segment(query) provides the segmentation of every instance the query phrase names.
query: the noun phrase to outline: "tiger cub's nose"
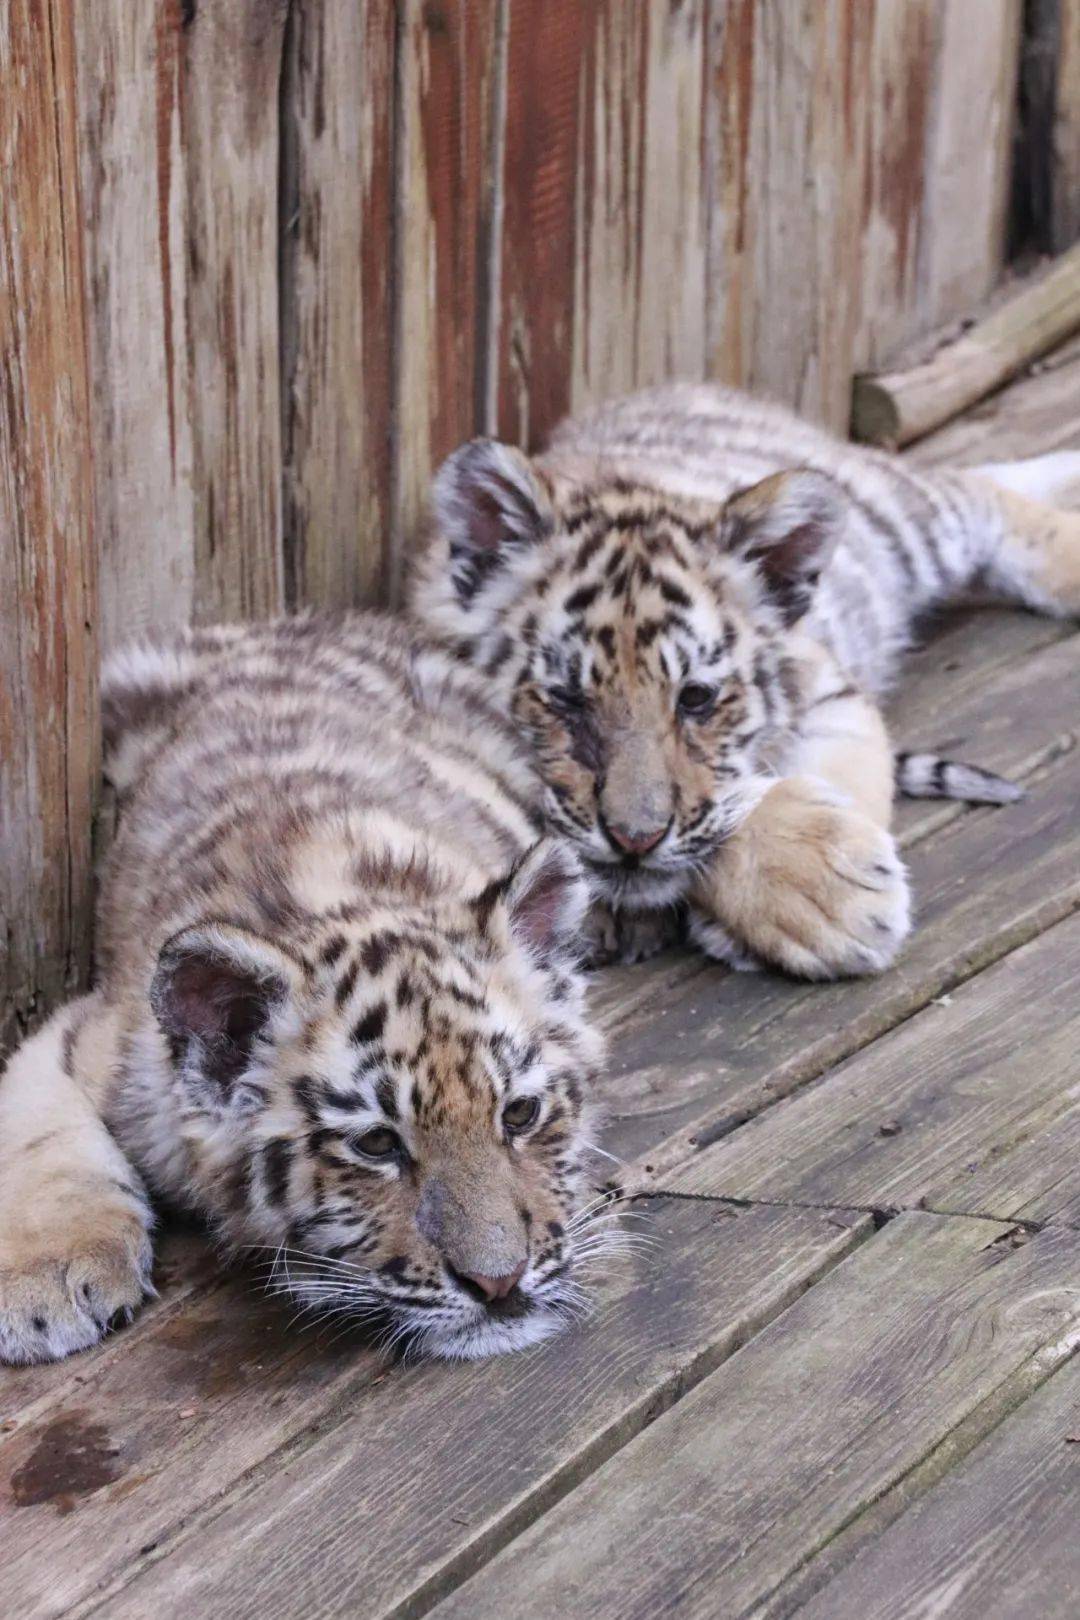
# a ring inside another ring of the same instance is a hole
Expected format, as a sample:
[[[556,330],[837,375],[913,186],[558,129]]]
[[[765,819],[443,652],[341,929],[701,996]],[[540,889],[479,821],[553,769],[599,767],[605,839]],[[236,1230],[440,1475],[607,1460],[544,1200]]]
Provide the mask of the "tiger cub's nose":
[[[659,844],[670,827],[670,821],[659,827],[629,828],[616,823],[602,822],[603,830],[610,843],[616,848],[627,853],[638,855],[647,853]]]
[[[525,1271],[527,1262],[523,1260],[511,1273],[497,1277],[490,1277],[482,1274],[462,1272],[456,1274],[475,1287],[489,1303],[495,1300],[507,1297],[520,1280]]]

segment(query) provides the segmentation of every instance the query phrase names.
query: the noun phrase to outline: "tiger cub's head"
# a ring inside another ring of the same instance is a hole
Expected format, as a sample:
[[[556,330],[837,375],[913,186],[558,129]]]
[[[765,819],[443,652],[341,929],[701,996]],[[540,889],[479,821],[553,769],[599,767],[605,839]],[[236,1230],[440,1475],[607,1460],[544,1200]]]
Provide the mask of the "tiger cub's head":
[[[575,842],[588,862],[597,889],[613,903],[643,909],[677,900],[716,846],[747,812],[800,700],[792,631],[809,607],[817,579],[843,523],[843,492],[826,476],[801,468],[768,479],[717,507],[612,479],[587,485],[564,483],[514,449],[490,440],[473,440],[454,453],[437,474],[433,495],[434,533],[414,579],[412,607],[427,627],[488,676],[500,700],[530,740],[545,784],[548,823]]]
[[[181,1181],[235,1249],[256,1249],[271,1267],[271,1281],[306,1305],[379,1327],[386,1337],[444,1357],[469,1358],[522,1347],[549,1336],[584,1303],[583,1281],[606,1238],[586,1207],[592,1159],[585,1099],[595,1078],[600,1045],[583,1020],[576,942],[589,893],[578,863],[566,846],[545,839],[519,861],[507,878],[470,897],[368,900],[271,940],[222,919],[186,928],[166,945],[157,963],[149,999],[167,1047],[171,1079],[158,1079],[150,1096],[172,1093],[176,1113],[157,1122],[160,1183]],[[142,1142],[143,1161],[154,1160],[154,1142]],[[152,1040],[140,1057],[144,1070],[153,1057]]]

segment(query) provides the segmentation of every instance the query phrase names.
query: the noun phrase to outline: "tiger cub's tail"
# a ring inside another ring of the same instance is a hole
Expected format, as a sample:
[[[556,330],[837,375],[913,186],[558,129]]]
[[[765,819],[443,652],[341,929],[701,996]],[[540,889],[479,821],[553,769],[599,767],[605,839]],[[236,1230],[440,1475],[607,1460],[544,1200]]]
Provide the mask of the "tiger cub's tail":
[[[898,753],[895,757],[895,785],[898,793],[911,798],[940,798],[983,804],[1004,804],[1017,801],[1024,796],[1024,789],[1015,782],[979,767],[946,759],[928,753]]]

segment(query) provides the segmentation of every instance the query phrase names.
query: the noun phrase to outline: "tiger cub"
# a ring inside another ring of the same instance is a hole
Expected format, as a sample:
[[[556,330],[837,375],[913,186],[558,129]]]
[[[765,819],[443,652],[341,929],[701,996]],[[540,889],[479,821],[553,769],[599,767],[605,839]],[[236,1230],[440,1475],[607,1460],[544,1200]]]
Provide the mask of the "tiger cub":
[[[810,979],[876,973],[892,962],[911,925],[908,880],[889,829],[895,765],[879,707],[919,615],[978,578],[1011,598],[1053,615],[1080,612],[1080,517],[1033,500],[1080,476],[1080,451],[965,473],[920,471],[892,455],[839,442],[778,406],[714,386],[676,385],[617,401],[564,424],[537,459],[492,440],[475,439],[449,457],[433,484],[433,533],[416,569],[411,606],[421,622],[481,675],[531,747],[544,781],[547,822],[580,848],[602,904],[593,917],[599,955],[621,918],[623,955],[640,956],[665,937],[664,912],[685,904],[693,936],[708,953],[741,967],[768,964]],[[924,756],[900,757],[897,780],[906,792],[1000,801],[1016,794],[1001,778]]]
[[[304,1306],[327,1307],[443,1357],[475,1357],[530,1344],[552,1333],[583,1301],[580,1271],[604,1240],[582,1207],[588,1160],[586,1095],[598,1061],[598,1040],[583,1020],[577,940],[589,893],[574,853],[540,834],[538,785],[514,732],[487,701],[482,680],[387,619],[359,616],[204,630],[126,652],[104,677],[105,748],[121,811],[100,894],[97,988],[62,1010],[15,1053],[0,1083],[0,1359],[45,1361],[91,1345],[151,1292],[151,1193],[206,1216],[231,1251],[251,1250]]]

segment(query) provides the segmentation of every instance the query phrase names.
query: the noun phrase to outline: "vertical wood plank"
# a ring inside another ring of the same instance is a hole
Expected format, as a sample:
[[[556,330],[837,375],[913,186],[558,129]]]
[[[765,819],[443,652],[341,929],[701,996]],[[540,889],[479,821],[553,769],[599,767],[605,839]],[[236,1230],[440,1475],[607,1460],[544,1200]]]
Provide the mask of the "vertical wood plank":
[[[761,0],[751,8],[712,8],[709,68],[718,151],[713,173],[709,296],[710,371],[792,404],[804,414],[839,428],[846,427],[857,318],[861,260],[860,215],[865,144],[865,93],[870,51],[871,8],[845,0]]]
[[[706,76],[707,0],[671,0],[646,7],[645,65],[642,81],[644,146],[637,227],[640,234],[640,290],[635,337],[637,382],[646,385],[674,377],[700,379],[707,374],[706,327],[708,260],[708,198],[706,180]]]
[[[1021,0],[939,0],[934,54],[935,78],[926,164],[925,217],[919,277],[921,322],[926,329],[969,313],[997,283],[1004,262],[1014,110],[1021,41]]]
[[[505,134],[503,160],[503,227],[500,246],[501,292],[498,343],[498,430],[504,438],[535,446],[570,407],[573,366],[575,265],[577,238],[577,172],[581,148],[579,134],[583,114],[581,89],[594,36],[596,13],[594,4],[568,7],[562,0],[511,0],[507,49]]]
[[[1053,202],[1051,247],[1054,252],[1063,252],[1080,238],[1080,0],[1061,0],[1058,69],[1053,136]]]
[[[488,247],[495,204],[491,168],[500,96],[499,80],[504,0],[406,0],[401,9],[398,85],[399,110],[398,287],[395,461],[395,556],[390,579],[391,599],[399,597],[402,570],[425,505],[431,470],[450,450],[484,426],[488,357],[487,349],[492,267]]]
[[[384,590],[390,511],[394,20],[391,0],[294,0],[287,40],[282,110],[281,267],[285,569],[287,604],[337,607],[375,602]]]
[[[125,6],[73,7],[78,64],[80,163],[84,216],[83,250],[88,301],[88,338],[93,407],[94,519],[100,558],[101,645],[105,652],[144,629],[188,622],[194,598],[194,515],[189,377],[186,356],[185,176],[180,101],[182,18],[180,0],[126,0]]]
[[[187,154],[188,305],[196,530],[196,615],[201,618],[264,616],[280,609],[283,599],[281,512],[281,451],[278,322],[278,110],[282,52],[288,0],[217,0],[185,7],[181,107]]]
[[[706,314],[709,367],[711,376],[738,387],[747,383],[750,369],[749,343],[754,293],[748,276],[748,246],[753,225],[749,167],[757,0],[710,0],[707,75],[707,149],[709,197],[708,282]]]
[[[875,368],[925,322],[921,311],[918,272],[925,225],[924,217],[938,0],[907,0],[901,5],[875,0],[869,86],[867,90],[867,163],[862,226],[861,328],[857,340],[857,362],[860,367]]]
[[[96,571],[93,538],[85,318],[81,254],[75,74],[71,11],[60,0],[8,0],[0,9],[0,171],[4,178],[4,205],[0,213],[0,1046],[14,1038],[45,1004],[78,985],[89,967],[91,922],[91,826],[98,768]]]
[[[593,43],[581,66],[579,150],[577,158],[571,397],[571,409],[578,409],[603,397],[631,391],[640,381],[639,330],[642,284],[642,225],[645,154],[645,111],[642,94],[647,72],[647,14],[641,5],[616,0],[600,0]]]

